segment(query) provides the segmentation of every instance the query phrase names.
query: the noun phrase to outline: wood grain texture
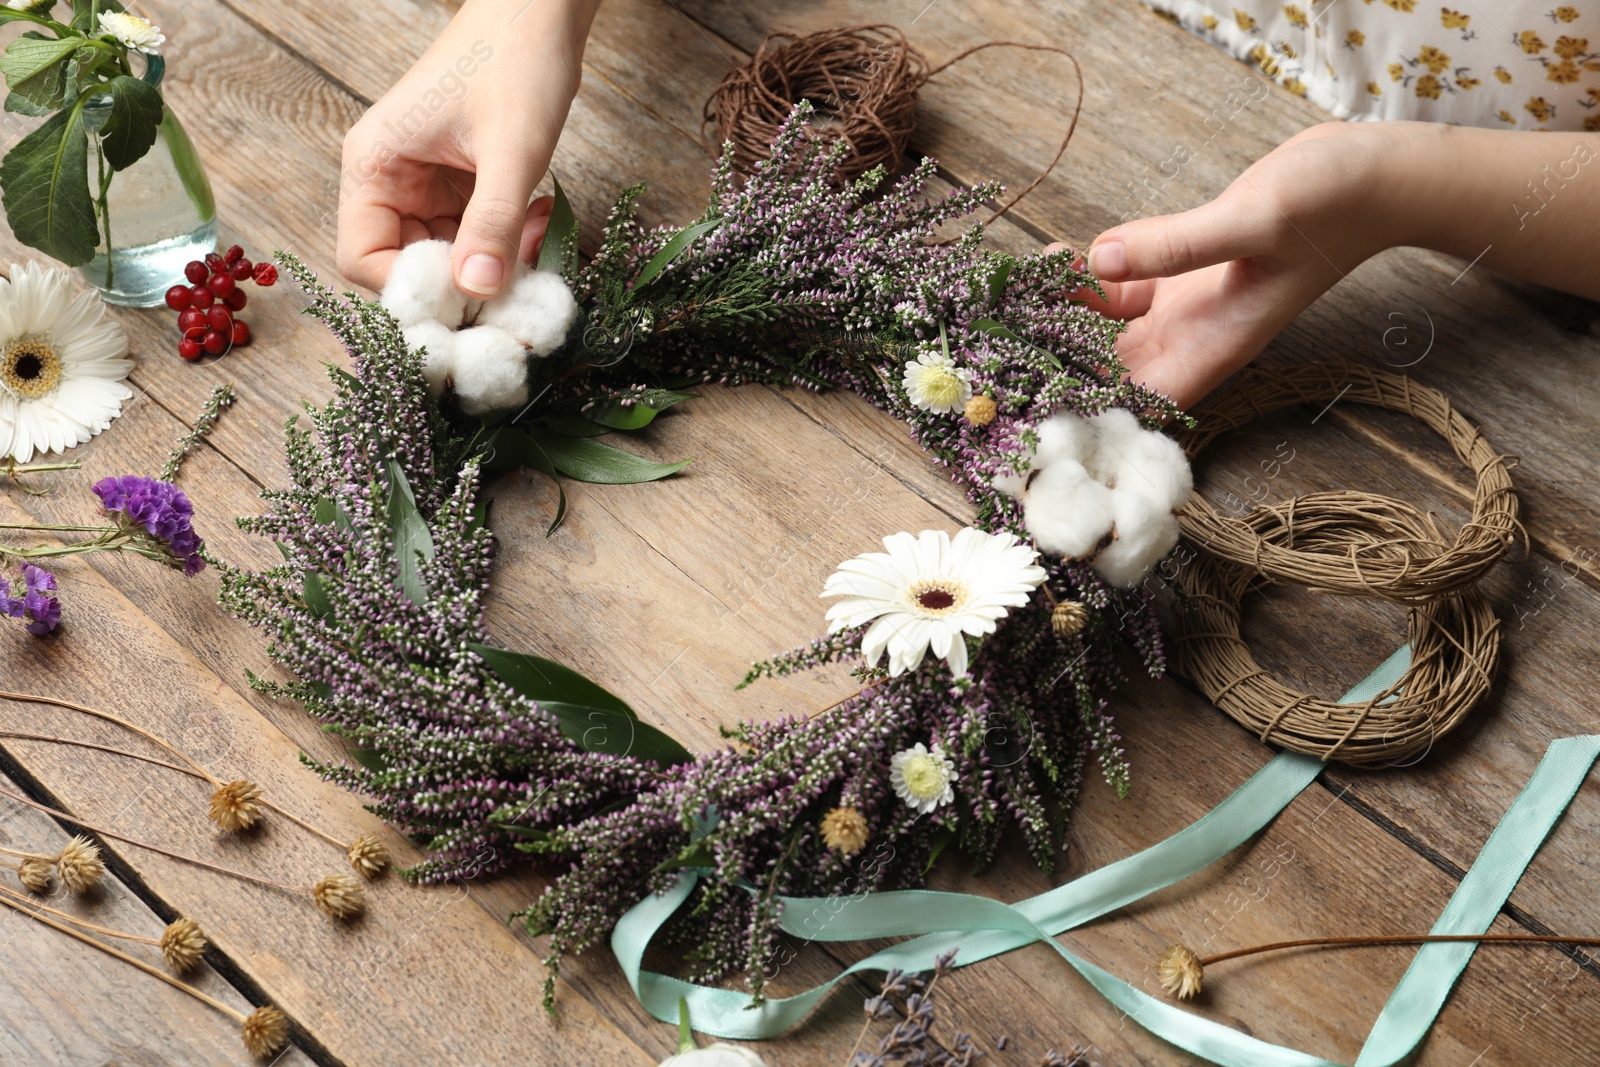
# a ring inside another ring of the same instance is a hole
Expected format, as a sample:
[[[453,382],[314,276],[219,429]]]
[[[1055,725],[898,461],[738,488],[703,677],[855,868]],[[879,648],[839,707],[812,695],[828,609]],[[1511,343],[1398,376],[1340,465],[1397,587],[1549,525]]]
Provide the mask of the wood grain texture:
[[[1506,681],[1470,724],[1417,767],[1361,776],[1331,772],[1256,842],[1207,873],[1067,938],[1075,949],[1126,977],[1148,981],[1156,954],[1173,939],[1216,948],[1313,933],[1425,928],[1550,737],[1583,729],[1597,662],[1583,640],[1598,610],[1586,502],[1592,481],[1593,306],[1526,290],[1424,252],[1393,251],[1361,268],[1285,333],[1268,358],[1324,358],[1331,336],[1354,358],[1409,362],[1388,328],[1432,314],[1437,347],[1410,371],[1453,394],[1502,448],[1519,451],[1536,557],[1496,577],[1495,595],[1521,608]],[[715,391],[664,418],[635,445],[655,458],[697,456],[686,475],[645,487],[568,486],[572,515],[552,539],[542,539],[555,494],[538,476],[509,477],[494,488],[503,549],[489,624],[506,643],[552,655],[599,677],[691,746],[714,745],[718,723],[821,707],[850,688],[840,671],[731,690],[747,661],[811,637],[821,625],[816,592],[833,565],[894,529],[954,528],[971,510],[894,421],[846,396],[747,388]],[[584,84],[553,166],[577,205],[587,248],[617,188],[648,178],[647,221],[683,220],[703,202],[707,161],[696,140],[703,95],[768,30],[893,18],[937,59],[985,38],[1065,40],[1087,65],[1086,121],[1063,168],[990,237],[1020,252],[1058,235],[1082,243],[1132,205],[1141,213],[1178,209],[1214,196],[1247,162],[1318,116],[1301,101],[1272,88],[1211,136],[1204,120],[1252,75],[1133,4],[1073,0],[1033,6],[851,3],[684,5],[697,22],[654,0],[607,0],[590,45]],[[343,931],[298,901],[229,885],[131,849],[115,850],[147,895],[213,924],[230,972],[291,1012],[319,1063],[647,1063],[672,1051],[672,1030],[643,1015],[604,953],[569,964],[556,1026],[536,1011],[542,945],[502,925],[545,884],[534,872],[438,891],[379,882],[367,920]],[[167,91],[211,166],[227,231],[251,250],[291,247],[330,280],[342,130],[427,46],[451,8],[424,0],[179,4],[146,4],[176,43]],[[92,702],[113,700],[222,766],[246,768],[299,813],[352,833],[373,824],[355,799],[314,779],[294,762],[296,749],[326,757],[338,748],[296,709],[241,692],[241,670],[265,666],[261,640],[217,611],[212,576],[185,583],[138,560],[87,558],[63,568],[71,615],[56,643],[0,630],[0,674]],[[345,358],[286,286],[255,298],[247,314],[262,342],[204,371],[178,362],[166,313],[119,313],[136,341],[138,395],[114,429],[78,451],[87,466],[43,499],[8,491],[1,507],[53,522],[86,518],[85,485],[106,473],[152,469],[216,380],[236,379],[241,401],[184,473],[204,532],[228,559],[269,561],[271,549],[232,530],[230,517],[255,510],[258,487],[282,483],[281,422],[327,393],[320,364]],[[1119,703],[1137,786],[1126,801],[1093,784],[1082,799],[1057,882],[1161,839],[1217,802],[1271,754],[1179,684],[1136,681]],[[1592,1062],[1597,980],[1556,949],[1483,951],[1452,999],[1420,1063]],[[937,155],[950,180],[1026,180],[1053,151],[1068,80],[1052,58],[988,52],[928,87],[916,149]],[[1205,472],[1215,490],[1252,495],[1262,447],[1290,437],[1302,449],[1273,492],[1352,484],[1382,488],[1453,517],[1464,482],[1449,456],[1401,421],[1338,408],[1323,420],[1303,412],[1221,446]],[[1038,946],[958,973],[941,996],[941,1016],[973,1030],[999,1063],[1034,1063],[1046,1047],[1096,1042],[1113,1063],[1177,1063],[1175,1052],[1108,1010]],[[1218,971],[1199,1011],[1267,1038],[1348,1059],[1410,952],[1385,949],[1263,958]],[[216,840],[197,819],[195,790],[139,766],[107,766],[91,785],[71,754],[14,746],[20,772],[68,804],[280,875],[334,868],[334,850],[278,823],[247,849]],[[1264,661],[1333,692],[1361,677],[1399,638],[1398,616],[1365,605],[1273,592],[1251,619]],[[1586,788],[1515,895],[1498,928],[1588,930],[1596,793]],[[762,1051],[773,1064],[839,1064],[856,1038],[858,1001],[842,992],[807,1027]],[[982,877],[946,863],[938,886],[1014,900],[1049,887],[1020,849]],[[779,975],[776,992],[796,991],[829,975],[850,949],[808,947]],[[1193,166],[1154,193],[1139,180],[1196,130],[1209,135]],[[203,1063],[209,1046],[155,1030],[132,1043]],[[1540,380],[1523,385],[1518,354],[1541,351]],[[1155,96],[1144,83],[1179,77],[1193,90]],[[1553,587],[1546,568],[1566,561],[1579,578]],[[16,1028],[38,1044],[54,1032],[28,1021]],[[13,706],[0,714],[74,725]],[[44,996],[78,996],[41,980]],[[145,679],[131,694],[114,679]]]

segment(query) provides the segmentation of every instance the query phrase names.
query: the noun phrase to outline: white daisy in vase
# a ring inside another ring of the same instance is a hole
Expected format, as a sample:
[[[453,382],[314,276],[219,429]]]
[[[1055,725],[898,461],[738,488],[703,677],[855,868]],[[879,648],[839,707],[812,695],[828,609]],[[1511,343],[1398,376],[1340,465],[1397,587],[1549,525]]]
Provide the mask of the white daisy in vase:
[[[166,38],[159,28],[143,17],[122,12],[100,12],[99,19],[101,33],[115,38],[125,46],[150,55],[158,54],[161,45],[165,44]]]
[[[911,748],[897,753],[891,758],[890,767],[891,784],[899,798],[914,810],[926,814],[954,800],[954,784],[956,777],[953,764],[939,744],[935,743],[930,751],[925,745],[919,742]]]
[[[129,341],[120,323],[106,316],[102,299],[90,289],[74,294],[69,271],[30,264],[12,266],[9,282],[0,278],[0,457],[11,456],[19,463],[27,463],[36,452],[58,452],[82,443],[109,426],[133,392],[122,382],[134,365],[126,357]]]
[[[905,363],[902,384],[912,405],[935,414],[959,411],[972,396],[971,378],[972,373],[969,369],[957,366],[949,355],[939,351],[925,350],[916,359]]]
[[[884,538],[885,553],[869,552],[841,564],[825,585],[822,597],[846,597],[827,610],[831,633],[872,623],[862,637],[861,650],[869,665],[875,666],[887,650],[891,676],[919,667],[930,647],[935,655],[945,659],[955,677],[965,677],[969,663],[965,637],[991,634],[1010,608],[1025,605],[1032,591],[1045,580],[1046,571],[1035,564],[1037,552],[1008,533],[991,534],[968,526],[952,538],[944,531],[926,530],[916,537],[904,531]]]

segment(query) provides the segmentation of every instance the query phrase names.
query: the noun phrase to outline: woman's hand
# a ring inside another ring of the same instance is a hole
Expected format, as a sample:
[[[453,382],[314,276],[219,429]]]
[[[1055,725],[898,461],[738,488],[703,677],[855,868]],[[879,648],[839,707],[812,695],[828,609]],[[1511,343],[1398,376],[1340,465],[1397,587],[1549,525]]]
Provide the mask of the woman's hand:
[[[337,253],[338,267],[353,283],[381,290],[401,246],[433,236],[455,241],[454,276],[461,291],[481,299],[495,295],[509,282],[516,257],[532,260],[549,221],[550,199],[529,203],[534,187],[544,176],[580,80],[583,48],[599,0],[467,0],[445,31],[416,63],[349,131],[344,142]]]
[[[1181,407],[1190,407],[1224,379],[1253,359],[1284,326],[1361,261],[1394,242],[1396,222],[1383,194],[1382,174],[1391,145],[1386,132],[1372,125],[1328,123],[1307,129],[1251,166],[1216,199],[1189,212],[1128,222],[1101,233],[1090,246],[1086,261],[1107,292],[1107,301],[1086,290],[1091,307],[1129,323],[1116,345],[1133,378],[1173,397]]]

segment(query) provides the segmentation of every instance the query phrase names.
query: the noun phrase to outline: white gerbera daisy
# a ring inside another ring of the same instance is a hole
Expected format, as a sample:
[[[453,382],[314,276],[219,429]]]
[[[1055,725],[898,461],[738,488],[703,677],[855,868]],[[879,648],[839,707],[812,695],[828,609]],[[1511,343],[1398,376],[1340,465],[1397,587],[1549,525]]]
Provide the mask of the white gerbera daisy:
[[[103,12],[98,15],[102,34],[112,35],[126,47],[151,55],[158,54],[160,47],[167,40],[159,28],[143,17],[122,12]]]
[[[949,760],[941,746],[936,743],[930,752],[920,741],[911,748],[897,753],[891,758],[890,769],[891,783],[898,797],[914,810],[925,814],[953,801],[955,775],[953,762]]]
[[[918,538],[903,532],[884,537],[885,553],[867,553],[840,564],[820,595],[847,597],[827,609],[831,632],[872,623],[862,638],[862,653],[870,665],[876,665],[887,649],[891,676],[919,667],[928,649],[946,660],[955,677],[967,674],[968,653],[964,635],[981,636],[993,632],[1010,607],[1025,605],[1033,589],[1045,580],[1046,572],[1034,563],[1038,553],[1009,533],[990,534],[968,526],[951,539],[944,531],[924,531]]]
[[[925,350],[915,359],[904,364],[903,385],[912,404],[916,407],[936,414],[961,410],[972,396],[971,373],[969,369],[957,366],[949,356],[941,352]]]
[[[33,262],[12,266],[9,282],[0,278],[0,457],[11,455],[19,463],[28,462],[36,452],[57,452],[82,443],[110,425],[132,393],[123,382],[133,365],[126,357],[129,341],[120,323],[104,316],[104,305],[97,293],[87,289],[73,296],[70,272],[57,268],[46,269]]]

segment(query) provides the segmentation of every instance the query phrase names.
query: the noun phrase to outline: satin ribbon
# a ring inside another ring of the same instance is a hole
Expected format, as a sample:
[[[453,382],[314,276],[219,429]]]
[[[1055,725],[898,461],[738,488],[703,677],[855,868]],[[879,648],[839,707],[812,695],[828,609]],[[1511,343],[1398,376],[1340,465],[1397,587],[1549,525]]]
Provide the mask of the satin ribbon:
[[[1325,764],[1313,757],[1287,752],[1278,755],[1210,813],[1155,846],[1015,905],[976,895],[913,890],[818,898],[784,898],[780,922],[785,932],[811,941],[842,941],[912,937],[851,965],[831,980],[803,993],[753,1004],[747,994],[692,983],[642,969],[644,950],[710,869],[686,869],[668,892],[646,898],[618,920],[611,947],[642,1006],[661,1021],[676,1022],[681,997],[696,1029],[713,1036],[747,1040],[771,1039],[798,1023],[841,979],[860,971],[929,971],[938,955],[958,948],[956,966],[965,966],[1032,943],[1045,942],[1112,1004],[1141,1026],[1179,1048],[1225,1067],[1341,1067],[1331,1061],[1259,1040],[1153,997],[1066,949],[1054,937],[1197,873],[1257,833],[1315,779]],[[1528,784],[1492,834],[1431,932],[1455,934],[1484,933],[1600,753],[1600,734],[1554,741]],[[1423,944],[1382,1011],[1356,1063],[1358,1067],[1388,1067],[1404,1058],[1425,1035],[1476,947],[1473,943]],[[1409,662],[1409,648],[1402,648],[1342,699],[1351,703],[1368,700],[1397,683]]]

